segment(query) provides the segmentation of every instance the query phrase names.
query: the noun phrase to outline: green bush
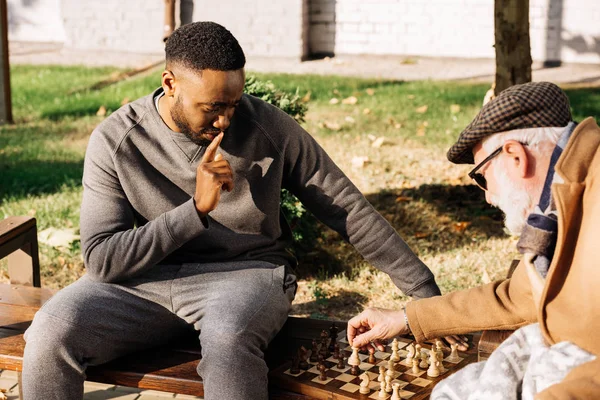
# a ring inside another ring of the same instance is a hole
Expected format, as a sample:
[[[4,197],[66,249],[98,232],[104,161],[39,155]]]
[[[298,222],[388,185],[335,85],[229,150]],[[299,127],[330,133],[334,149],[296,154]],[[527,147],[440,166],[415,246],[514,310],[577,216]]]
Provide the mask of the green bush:
[[[292,229],[294,242],[291,250],[297,257],[313,248],[319,235],[316,218],[305,208],[299,200],[288,191],[284,189],[281,193],[281,208],[286,219]],[[246,80],[245,87],[245,93],[259,98],[269,103],[278,107],[292,117],[299,123],[304,121],[304,117],[308,107],[302,102],[297,89],[295,93],[289,93],[284,91],[278,90],[272,82],[268,81],[261,81],[250,75]]]

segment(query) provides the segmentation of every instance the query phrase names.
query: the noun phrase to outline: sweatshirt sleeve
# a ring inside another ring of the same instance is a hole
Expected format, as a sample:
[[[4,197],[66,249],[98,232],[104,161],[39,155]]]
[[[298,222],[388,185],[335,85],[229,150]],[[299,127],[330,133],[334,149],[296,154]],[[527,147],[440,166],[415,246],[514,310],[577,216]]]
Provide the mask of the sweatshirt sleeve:
[[[80,217],[80,227],[82,251],[87,272],[93,280],[105,282],[116,282],[125,280],[141,273],[159,262],[172,252],[200,233],[205,228],[196,211],[193,198],[139,227],[135,227],[135,218],[134,211],[121,186],[113,160],[114,154],[109,143],[97,129],[91,136],[87,149],[84,163],[83,184],[84,189]]]
[[[429,268],[417,257],[389,223],[378,213],[357,188],[310,135],[294,122],[295,126],[289,125],[289,129],[294,129],[288,136],[289,140],[285,154],[288,171],[286,187],[321,221],[339,233],[347,241],[354,246],[361,255],[374,266],[389,274],[395,285],[406,294],[416,298],[423,298],[439,295],[440,291]]]
[[[466,290],[454,292],[438,297],[410,302],[406,307],[406,311],[411,331],[418,342],[448,335],[459,334],[482,330],[492,330],[515,329],[537,321],[537,315],[530,288],[529,281],[523,262],[520,262],[510,279],[493,282],[489,284]]]
[[[566,400],[589,399],[596,399],[600,398],[600,359],[583,364],[570,371],[568,375],[559,383],[551,386],[536,395],[534,400]]]

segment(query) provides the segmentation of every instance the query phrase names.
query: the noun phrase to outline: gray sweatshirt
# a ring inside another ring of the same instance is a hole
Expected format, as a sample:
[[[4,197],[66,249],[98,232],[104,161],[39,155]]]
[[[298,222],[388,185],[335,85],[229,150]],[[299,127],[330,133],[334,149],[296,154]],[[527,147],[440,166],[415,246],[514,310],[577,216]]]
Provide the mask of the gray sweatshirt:
[[[257,260],[294,267],[297,262],[286,249],[291,243],[291,231],[280,210],[280,190],[285,188],[298,197],[313,214],[355,247],[367,261],[387,273],[404,293],[419,298],[440,294],[430,270],[415,255],[383,217],[379,214],[311,136],[283,111],[255,97],[244,95],[220,146],[220,152],[231,165],[235,187],[232,192],[223,192],[218,207],[209,214],[207,227],[201,222],[194,205],[196,168],[206,148],[195,144],[184,135],[170,130],[157,112],[153,99],[163,89],[159,88],[156,92],[124,106],[112,114],[95,129],[90,138],[85,158],[83,180],[84,191],[81,212],[81,242],[87,272],[96,281],[119,282],[140,274],[156,264],[200,263]]]

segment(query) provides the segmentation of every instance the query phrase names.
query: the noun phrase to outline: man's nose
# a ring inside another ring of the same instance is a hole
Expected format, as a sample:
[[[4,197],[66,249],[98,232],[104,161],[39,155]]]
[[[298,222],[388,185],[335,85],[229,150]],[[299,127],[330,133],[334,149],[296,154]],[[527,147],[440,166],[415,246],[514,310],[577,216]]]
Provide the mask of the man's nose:
[[[222,131],[224,131],[229,127],[230,123],[230,117],[227,115],[219,115],[213,124],[214,127]]]

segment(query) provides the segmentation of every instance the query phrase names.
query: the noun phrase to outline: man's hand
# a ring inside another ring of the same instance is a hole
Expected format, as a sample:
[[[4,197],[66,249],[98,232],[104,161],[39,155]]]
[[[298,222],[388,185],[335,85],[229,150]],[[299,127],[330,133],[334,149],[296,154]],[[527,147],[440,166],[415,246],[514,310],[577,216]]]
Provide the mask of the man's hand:
[[[233,181],[233,175],[228,161],[224,160],[221,154],[217,154],[218,149],[224,134],[221,132],[212,142],[207,148],[197,168],[196,185],[194,199],[196,208],[201,218],[206,217],[209,212],[215,209],[219,202],[222,190],[232,191],[234,186]]]
[[[380,340],[408,334],[409,330],[406,324],[404,310],[389,310],[377,308],[368,308],[358,315],[349,320],[347,330],[348,340],[351,346],[369,350],[370,352],[375,351],[373,344],[382,352],[384,347]]]

